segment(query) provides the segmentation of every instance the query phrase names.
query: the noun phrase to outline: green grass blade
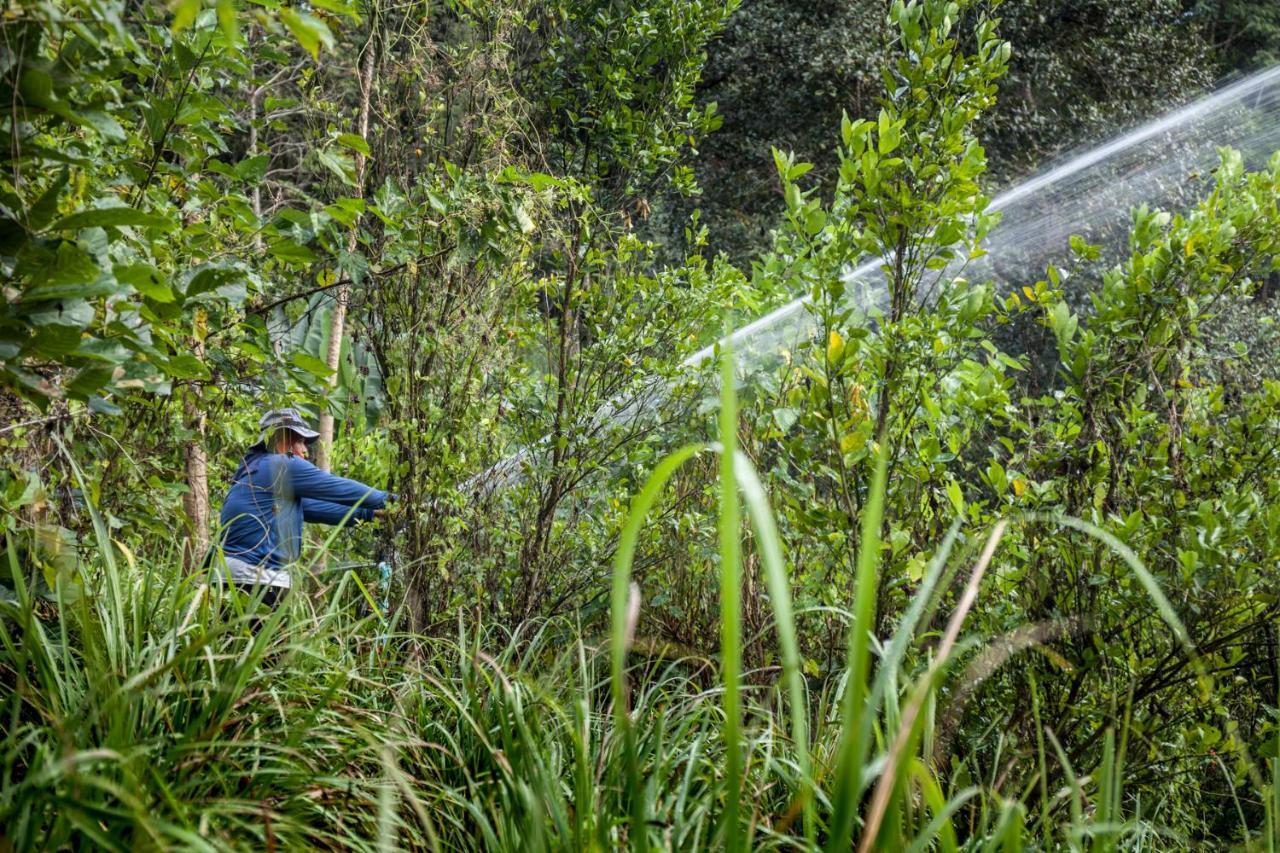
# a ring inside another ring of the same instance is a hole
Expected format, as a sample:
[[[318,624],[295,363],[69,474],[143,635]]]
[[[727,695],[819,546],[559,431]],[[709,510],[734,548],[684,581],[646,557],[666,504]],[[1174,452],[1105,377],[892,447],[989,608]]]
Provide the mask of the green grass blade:
[[[630,719],[625,669],[628,646],[628,600],[631,584],[631,570],[639,537],[647,515],[669,479],[684,463],[709,447],[705,442],[683,446],[662,460],[633,499],[623,529],[614,561],[611,598],[610,665],[612,698],[616,722],[623,735],[624,760],[627,768],[628,793],[631,803],[631,837],[633,845],[642,850],[647,850],[647,820],[633,728]]]
[[[832,818],[826,849],[832,853],[848,850],[859,807],[859,793],[862,787],[862,767],[869,740],[864,733],[863,718],[868,690],[868,678],[877,593],[881,522],[883,518],[888,452],[882,440],[879,444],[875,470],[867,505],[863,515],[857,564],[853,618],[848,638],[847,681],[840,714],[843,734],[838,756]]]
[[[736,853],[741,845],[739,817],[742,769],[740,686],[741,648],[740,507],[735,474],[735,459],[737,452],[737,401],[734,386],[734,362],[727,348],[722,354],[720,411],[718,420],[720,445],[718,531],[720,566],[720,628],[724,718],[723,729],[726,796],[723,819],[725,848],[731,853]]]
[[[816,833],[807,724],[807,712],[801,666],[800,652],[791,598],[791,584],[786,566],[781,539],[770,503],[753,465],[745,454],[738,452],[735,457],[737,478],[753,524],[774,616],[782,660],[783,676],[790,704],[791,732],[796,751],[796,759],[801,785],[800,793],[806,843],[812,847],[816,840]]]

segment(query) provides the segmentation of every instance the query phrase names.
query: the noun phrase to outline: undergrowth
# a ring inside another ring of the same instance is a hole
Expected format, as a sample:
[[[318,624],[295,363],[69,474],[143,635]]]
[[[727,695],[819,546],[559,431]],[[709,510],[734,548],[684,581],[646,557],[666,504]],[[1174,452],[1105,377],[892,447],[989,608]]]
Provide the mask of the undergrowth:
[[[296,592],[272,613],[133,555],[113,541],[96,515],[98,558],[82,579],[86,593],[49,612],[20,583],[0,622],[3,748],[0,817],[5,845],[17,849],[82,848],[616,849],[781,848],[873,849],[1177,848],[1188,841],[1162,829],[1125,795],[1126,717],[1109,721],[1099,767],[1071,767],[1031,691],[1038,729],[1031,783],[1016,791],[967,775],[963,742],[940,758],[937,731],[948,700],[960,701],[954,665],[984,641],[964,634],[964,623],[1009,521],[970,538],[953,525],[890,637],[873,636],[884,473],[882,461],[866,511],[845,670],[819,681],[801,673],[784,547],[753,465],[730,441],[686,448],[663,460],[634,501],[615,562],[612,624],[607,634],[567,619],[525,624],[511,632],[460,620],[452,637],[404,634],[378,616],[375,592],[352,570],[320,596]],[[646,512],[679,466],[702,453],[721,453],[720,550],[724,653],[716,660],[633,650],[640,600],[629,571]],[[740,494],[764,565],[781,655],[780,666],[745,671],[733,650],[742,638],[733,590],[740,584]],[[1274,763],[1249,768],[1253,790],[1237,792],[1265,809],[1265,826],[1245,833],[1253,847],[1273,849],[1280,779]],[[1065,519],[1116,552],[1145,587],[1176,637],[1184,630],[1150,574],[1118,540],[1083,523]],[[720,435],[732,437],[736,414],[731,383],[725,383]],[[1200,671],[1200,689],[1215,691],[1210,673]],[[1051,767],[1067,784],[1048,786]]]

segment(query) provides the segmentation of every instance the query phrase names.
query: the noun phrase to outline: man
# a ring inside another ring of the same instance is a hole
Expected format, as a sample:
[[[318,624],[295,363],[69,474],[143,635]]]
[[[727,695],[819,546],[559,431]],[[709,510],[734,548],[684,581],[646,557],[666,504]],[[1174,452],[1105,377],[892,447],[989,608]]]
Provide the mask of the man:
[[[309,447],[319,436],[293,407],[268,412],[259,421],[263,441],[250,447],[233,477],[232,484],[221,510],[222,546],[226,569],[216,568],[212,575],[258,597],[273,608],[282,599],[291,585],[290,567],[299,557],[303,521],[348,526],[377,518],[392,495],[364,484],[322,471],[308,461]]]

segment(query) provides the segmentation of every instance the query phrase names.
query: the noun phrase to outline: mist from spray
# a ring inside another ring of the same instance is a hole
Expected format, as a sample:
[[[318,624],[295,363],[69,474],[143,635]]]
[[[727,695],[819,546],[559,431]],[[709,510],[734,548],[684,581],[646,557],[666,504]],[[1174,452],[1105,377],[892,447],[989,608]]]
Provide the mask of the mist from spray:
[[[1240,150],[1247,168],[1259,168],[1280,146],[1280,70],[1280,66],[1257,73],[1109,141],[1089,149],[995,197],[989,207],[1003,216],[981,246],[988,254],[965,263],[964,274],[969,281],[992,281],[1000,294],[1041,277],[1049,264],[1062,264],[1069,256],[1069,239],[1073,234],[1104,246],[1113,261],[1124,245],[1132,210],[1139,205],[1171,209],[1184,207],[1206,194],[1222,146]],[[725,340],[697,351],[684,360],[685,367],[695,368],[712,359],[719,344],[729,342],[739,363],[748,374],[779,354],[811,341],[817,321],[806,294],[730,334]],[[844,273],[849,298],[866,313],[885,306],[889,297],[881,259],[876,257]]]
[[[1280,70],[1280,65],[1254,74],[1113,139],[1086,150],[996,196],[989,206],[1003,217],[984,242],[985,256],[964,262],[963,276],[970,281],[993,283],[997,293],[1008,293],[1041,277],[1049,264],[1060,265],[1070,257],[1069,240],[1073,234],[1104,247],[1104,259],[1115,262],[1125,246],[1132,210],[1139,205],[1176,210],[1192,204],[1209,190],[1221,147],[1234,148],[1242,153],[1246,168],[1259,168],[1280,146]],[[776,363],[782,354],[812,342],[818,322],[807,294],[738,329],[725,338],[688,356],[681,365],[691,372],[707,364],[723,344],[730,343],[742,373],[749,375]],[[881,258],[861,262],[844,273],[847,298],[866,315],[887,305],[888,292]],[[648,415],[668,398],[666,382],[657,380],[629,398],[609,402],[594,415],[598,422],[624,423]],[[464,483],[463,490],[480,495],[518,482],[543,441],[510,456]],[[943,273],[944,278],[962,272],[957,264]]]

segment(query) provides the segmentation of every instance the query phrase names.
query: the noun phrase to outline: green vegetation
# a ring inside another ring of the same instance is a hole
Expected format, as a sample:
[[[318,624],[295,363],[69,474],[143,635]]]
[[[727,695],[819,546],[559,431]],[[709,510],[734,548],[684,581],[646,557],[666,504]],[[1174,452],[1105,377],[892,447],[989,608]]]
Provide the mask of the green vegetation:
[[[706,70],[739,55],[741,33],[782,20],[778,4],[721,0],[309,2],[36,0],[0,12],[5,174],[0,183],[0,837],[5,849],[1022,849],[1274,849],[1280,841],[1280,368],[1275,299],[1280,268],[1280,154],[1258,164],[1227,148],[1184,210],[1136,209],[1122,249],[1073,238],[1064,265],[1025,271],[1016,291],[963,274],[998,221],[987,188],[1058,145],[1051,121],[1138,115],[1156,90],[1177,98],[1199,80],[1201,57],[1243,69],[1275,50],[1275,20],[1240,3],[1163,3],[1135,29],[1141,3],[1110,4],[1104,66],[1176,52],[1178,93],[1145,70],[1076,99],[1088,30],[1070,32],[1066,6],[919,0],[837,18],[878,46],[857,104],[830,128],[836,156],[818,167],[775,145],[770,238],[717,233],[724,211],[673,217],[743,176],[703,169],[721,123]],[[206,584],[198,564],[219,533],[211,517],[262,408],[298,404],[322,420],[321,464],[401,495],[390,521],[311,540],[286,605],[269,613]],[[817,334],[767,358],[717,350],[713,371],[681,366],[723,331],[804,293]],[[867,311],[842,274],[869,257],[883,258],[884,308]],[[1016,93],[1039,62],[1052,69],[1042,94],[1073,109],[1036,111]],[[779,91],[818,109],[830,92]],[[1001,159],[991,179],[984,138]]]

